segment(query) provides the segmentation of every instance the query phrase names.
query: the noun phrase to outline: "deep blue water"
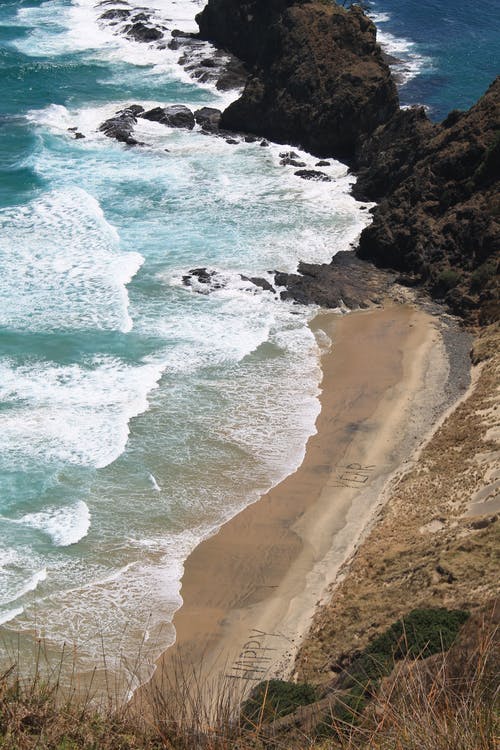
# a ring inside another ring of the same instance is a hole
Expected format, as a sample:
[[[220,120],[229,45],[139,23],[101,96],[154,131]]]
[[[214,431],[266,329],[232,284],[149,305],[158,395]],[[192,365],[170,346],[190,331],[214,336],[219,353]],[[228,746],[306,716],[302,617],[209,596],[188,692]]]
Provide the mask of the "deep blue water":
[[[413,56],[414,67],[419,73],[403,86],[400,93],[402,105],[418,103],[427,105],[432,119],[439,121],[452,109],[467,109],[481,96],[496,76],[500,74],[500,5],[498,0],[486,0],[478,5],[462,0],[375,0],[370,7],[378,14],[384,14],[387,19],[379,23],[382,40],[387,32],[398,40],[405,39],[409,44],[406,51],[400,56]]]

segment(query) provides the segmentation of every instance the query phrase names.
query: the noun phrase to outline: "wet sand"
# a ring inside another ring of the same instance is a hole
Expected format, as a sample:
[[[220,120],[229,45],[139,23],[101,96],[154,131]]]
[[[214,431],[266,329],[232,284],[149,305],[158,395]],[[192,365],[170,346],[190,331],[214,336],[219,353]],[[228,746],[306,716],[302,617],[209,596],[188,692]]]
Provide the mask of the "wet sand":
[[[384,308],[342,315],[321,312],[310,324],[325,351],[322,357],[321,411],[316,422],[317,433],[308,440],[304,461],[297,471],[222,527],[217,534],[201,543],[186,561],[182,585],[183,607],[175,614],[176,643],[162,655],[151,684],[141,690],[147,701],[148,692],[171,683],[181,664],[184,676],[196,672],[196,682],[211,690],[210,684],[224,676],[243,691],[267,676],[289,676],[298,646],[309,628],[314,611],[366,533],[383,499],[382,491],[388,479],[411,454],[436,419],[444,401],[444,386],[450,368],[436,319],[420,309],[390,303]]]

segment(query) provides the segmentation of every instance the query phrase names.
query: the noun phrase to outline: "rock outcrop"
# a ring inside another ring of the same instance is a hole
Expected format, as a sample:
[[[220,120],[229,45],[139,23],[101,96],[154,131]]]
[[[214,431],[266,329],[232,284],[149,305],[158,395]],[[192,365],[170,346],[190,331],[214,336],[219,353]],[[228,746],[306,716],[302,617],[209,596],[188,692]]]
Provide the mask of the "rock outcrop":
[[[136,140],[133,135],[134,128],[137,122],[137,118],[145,109],[139,105],[132,105],[120,111],[100,125],[99,130],[105,134],[108,138],[113,138],[122,143],[132,146],[143,144]]]
[[[319,157],[333,156],[351,161],[360,142],[398,111],[398,98],[395,85],[376,39],[375,26],[357,6],[347,10],[333,3],[284,0],[238,2],[234,0],[210,0],[205,9],[197,18],[201,36],[240,57],[253,70],[241,97],[223,112],[222,127],[231,130],[248,131],[278,142],[297,144]]]
[[[390,267],[402,273],[401,281],[411,285],[424,285],[437,299],[443,299],[453,311],[472,321],[488,323],[498,318],[500,311],[499,291],[500,229],[500,76],[480,100],[468,112],[453,112],[440,124],[432,125],[420,109],[402,111],[366,141],[358,156],[359,177],[353,193],[360,198],[380,201],[373,213],[373,223],[361,233],[358,251],[359,257],[371,260],[381,267]]]
[[[275,282],[277,286],[286,287],[286,291],[282,291],[280,295],[282,300],[292,300],[302,304],[315,304],[328,308],[345,308],[354,309],[365,308],[381,302],[394,281],[394,274],[379,270],[371,264],[362,261],[351,251],[337,253],[329,264],[318,264],[300,263],[297,274],[275,273]]]
[[[361,233],[358,256],[399,272],[402,284],[425,286],[435,298],[445,301],[452,311],[472,322],[488,323],[499,316],[500,203],[499,192],[500,135],[500,80],[495,81],[485,95],[467,112],[452,112],[441,125],[430,122],[423,108],[399,109],[396,87],[377,41],[375,27],[358,6],[347,11],[338,5],[310,0],[211,0],[197,18],[202,36],[241,58],[252,71],[242,96],[222,113],[221,128],[249,132],[280,142],[295,144],[321,157],[332,156],[348,162],[359,177],[353,193],[361,199],[378,201],[372,224]],[[305,171],[298,176],[323,178]]]

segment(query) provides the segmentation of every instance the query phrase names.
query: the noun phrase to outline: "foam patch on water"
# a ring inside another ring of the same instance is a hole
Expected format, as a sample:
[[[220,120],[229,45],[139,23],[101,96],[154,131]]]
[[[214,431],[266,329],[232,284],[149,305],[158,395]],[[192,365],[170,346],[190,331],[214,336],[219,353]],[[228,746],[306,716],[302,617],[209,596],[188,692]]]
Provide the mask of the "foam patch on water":
[[[128,297],[126,286],[143,262],[142,256],[137,253],[123,253],[119,251],[119,238],[115,228],[107,222],[97,201],[83,190],[74,187],[47,194],[31,205],[0,211],[0,230],[2,234],[2,272],[0,276],[0,325],[21,329],[35,330],[102,329],[130,330],[132,322],[128,314]]]
[[[91,61],[115,63],[126,63],[141,69],[138,77],[132,66],[125,74],[122,70],[114,80],[123,83],[123,77],[136,83],[140,80],[139,76],[147,76],[149,80],[157,80],[159,86],[164,84],[166,77],[192,84],[194,80],[179,62],[184,50],[171,50],[168,45],[172,38],[171,31],[177,29],[187,32],[198,32],[195,16],[205,5],[204,0],[139,0],[136,6],[132,3],[123,7],[150,11],[153,24],[165,29],[164,37],[160,42],[146,43],[136,41],[124,34],[128,21],[116,22],[112,25],[98,18],[110,7],[93,0],[74,0],[70,6],[64,0],[51,0],[33,8],[21,8],[18,13],[19,23],[32,29],[26,38],[15,41],[16,47],[26,55],[34,56],[39,55],[51,57],[74,53],[83,53]],[[206,41],[198,51],[199,58],[210,57],[214,52],[213,46]],[[217,93],[213,83],[197,83],[201,87]],[[226,105],[237,95],[226,92],[223,96]]]
[[[34,458],[41,461],[103,467],[115,460],[124,450],[128,439],[130,419],[148,409],[148,394],[157,385],[162,373],[163,364],[153,363],[131,366],[111,357],[93,358],[87,368],[79,365],[59,366],[42,362],[19,366],[10,361],[0,362],[0,399],[10,407],[0,412],[0,454],[7,464],[22,468],[27,460]]]
[[[416,77],[424,71],[433,69],[433,64],[432,59],[418,52],[417,45],[413,42],[402,37],[397,37],[384,28],[384,24],[390,23],[391,18],[390,14],[383,12],[376,12],[370,11],[368,14],[377,27],[377,40],[389,56],[396,58],[390,62],[390,66],[397,77],[399,85],[404,85]]]
[[[27,514],[19,519],[19,523],[42,531],[50,536],[55,546],[65,547],[76,543],[86,536],[91,524],[91,515],[86,502],[80,501],[74,505],[61,508],[50,508],[40,512]]]

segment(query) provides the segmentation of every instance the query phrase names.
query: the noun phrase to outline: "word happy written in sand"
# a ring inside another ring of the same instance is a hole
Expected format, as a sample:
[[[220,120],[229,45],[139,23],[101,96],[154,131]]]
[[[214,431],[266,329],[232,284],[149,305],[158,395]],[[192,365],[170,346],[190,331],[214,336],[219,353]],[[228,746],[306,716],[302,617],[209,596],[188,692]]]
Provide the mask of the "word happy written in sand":
[[[254,629],[250,633],[248,641],[243,645],[242,650],[236,660],[233,664],[227,677],[237,679],[253,681],[261,681],[268,670],[272,659],[270,652],[276,651],[277,649],[267,646],[267,638],[283,638],[280,634],[267,633]]]
[[[328,486],[340,488],[342,487],[355,489],[359,489],[368,483],[371,474],[375,468],[375,465],[364,466],[359,463],[351,463],[344,466],[338,467],[333,476],[333,480]]]

